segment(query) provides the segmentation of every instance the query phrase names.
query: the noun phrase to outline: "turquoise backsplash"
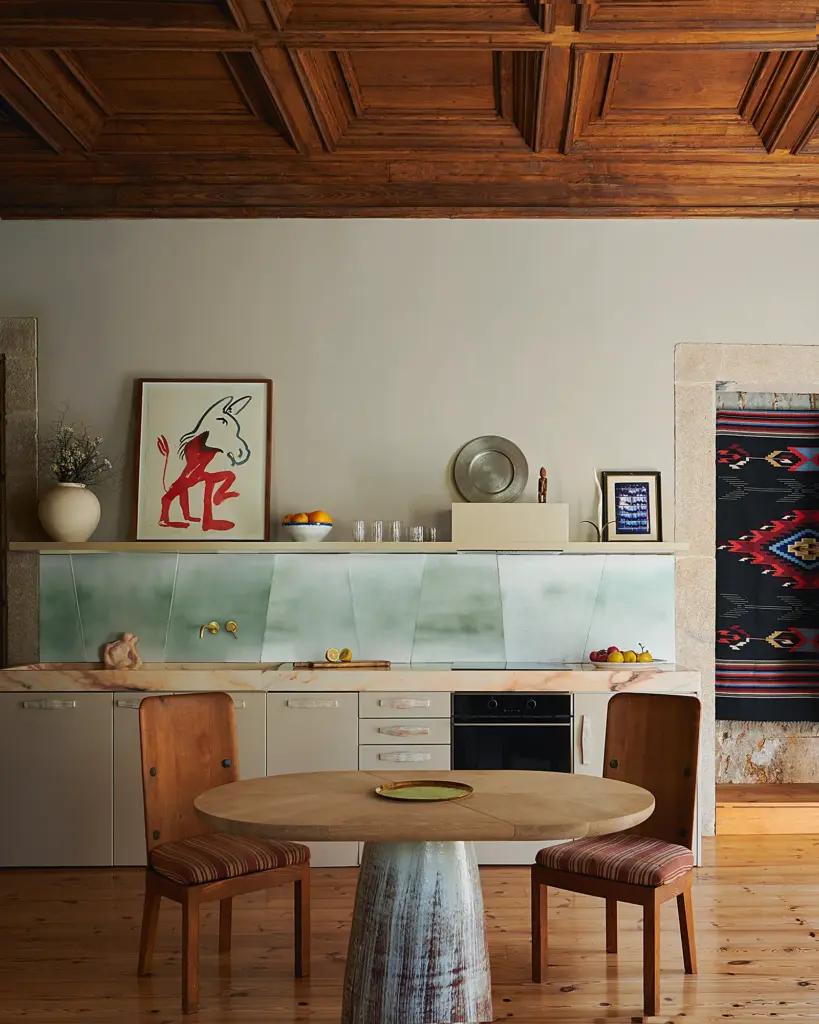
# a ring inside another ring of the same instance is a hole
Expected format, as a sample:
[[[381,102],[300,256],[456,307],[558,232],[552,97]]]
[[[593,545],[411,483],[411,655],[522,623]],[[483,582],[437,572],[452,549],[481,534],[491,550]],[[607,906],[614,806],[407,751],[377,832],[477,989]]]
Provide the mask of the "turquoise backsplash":
[[[387,659],[395,663],[574,663],[583,661],[591,649],[612,644],[625,648],[646,645],[658,659],[674,661],[674,556],[659,555],[329,554],[112,554],[47,555],[40,558],[40,659],[44,662],[98,661],[104,644],[127,631],[139,635],[142,658],[150,662],[284,662],[323,659],[326,648],[349,646],[357,659]],[[222,626],[220,633],[199,638],[199,626],[215,618]],[[223,631],[228,619],[239,623],[237,638]]]

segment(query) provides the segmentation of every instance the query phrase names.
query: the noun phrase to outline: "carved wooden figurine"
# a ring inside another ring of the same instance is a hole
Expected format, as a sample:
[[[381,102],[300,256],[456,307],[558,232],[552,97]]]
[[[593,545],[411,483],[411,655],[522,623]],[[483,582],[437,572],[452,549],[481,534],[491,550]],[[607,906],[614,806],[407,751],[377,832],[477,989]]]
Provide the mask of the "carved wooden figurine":
[[[541,467],[538,482],[538,503],[547,503],[547,492],[548,486],[547,471],[545,467]]]
[[[129,633],[124,633],[121,639],[105,645],[103,658],[106,669],[138,669],[142,664],[142,660],[136,649],[139,637]]]

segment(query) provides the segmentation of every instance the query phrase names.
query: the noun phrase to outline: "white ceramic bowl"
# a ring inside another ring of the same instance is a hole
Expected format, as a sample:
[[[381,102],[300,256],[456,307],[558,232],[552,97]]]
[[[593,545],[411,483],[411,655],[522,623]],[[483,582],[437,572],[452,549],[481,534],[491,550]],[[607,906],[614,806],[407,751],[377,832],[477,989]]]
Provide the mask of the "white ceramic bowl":
[[[317,542],[323,540],[329,533],[332,529],[332,524],[312,523],[291,523],[282,525],[283,530],[289,535],[292,540],[300,542]]]

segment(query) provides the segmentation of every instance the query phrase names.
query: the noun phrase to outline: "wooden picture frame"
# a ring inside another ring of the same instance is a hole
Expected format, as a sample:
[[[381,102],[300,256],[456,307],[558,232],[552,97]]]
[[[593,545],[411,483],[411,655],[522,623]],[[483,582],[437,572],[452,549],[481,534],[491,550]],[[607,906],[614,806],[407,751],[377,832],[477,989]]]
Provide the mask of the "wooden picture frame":
[[[602,501],[602,540],[610,542],[662,542],[662,514],[661,473],[657,471],[604,471],[601,475]]]
[[[268,541],[270,536],[270,501],[273,418],[273,381],[265,378],[146,378],[136,381],[137,417],[133,530],[135,539],[178,542],[209,541]]]

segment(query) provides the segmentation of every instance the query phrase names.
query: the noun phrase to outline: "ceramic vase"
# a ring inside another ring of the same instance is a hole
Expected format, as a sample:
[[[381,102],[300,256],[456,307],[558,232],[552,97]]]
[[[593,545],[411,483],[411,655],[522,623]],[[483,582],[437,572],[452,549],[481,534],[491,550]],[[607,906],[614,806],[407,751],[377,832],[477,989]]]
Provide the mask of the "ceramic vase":
[[[71,543],[78,543],[86,541],[90,538],[99,524],[100,516],[100,504],[96,495],[84,484],[58,482],[40,501],[38,511],[40,521],[47,534],[55,541]]]

